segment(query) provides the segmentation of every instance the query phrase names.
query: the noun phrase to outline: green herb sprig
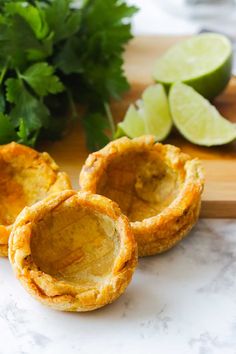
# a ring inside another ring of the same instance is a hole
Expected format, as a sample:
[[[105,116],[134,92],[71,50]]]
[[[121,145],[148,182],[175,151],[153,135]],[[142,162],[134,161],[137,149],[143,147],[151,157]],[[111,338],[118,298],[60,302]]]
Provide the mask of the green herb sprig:
[[[85,106],[85,115],[83,119],[83,123],[87,136],[88,147],[92,150],[99,148],[109,141],[107,131],[113,132],[114,128],[110,112],[109,105],[110,99],[118,99],[129,87],[127,80],[122,69],[123,63],[122,55],[126,44],[132,37],[131,32],[130,19],[137,9],[121,0],[83,0],[75,2],[71,0],[44,0],[40,1],[32,0],[24,1],[0,0],[0,145],[14,140],[27,145],[34,146],[40,138],[48,138],[53,139],[61,137],[77,114],[76,107],[77,102]]]

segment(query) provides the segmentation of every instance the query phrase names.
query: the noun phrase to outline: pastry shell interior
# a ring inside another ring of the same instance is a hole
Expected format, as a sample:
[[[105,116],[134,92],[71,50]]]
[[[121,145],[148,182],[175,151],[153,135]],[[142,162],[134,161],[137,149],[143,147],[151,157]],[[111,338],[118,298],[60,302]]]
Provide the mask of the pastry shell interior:
[[[30,148],[13,142],[9,144],[0,146],[0,256],[7,256],[8,252],[8,240],[12,225],[20,212],[25,206],[29,206],[49,195],[55,192],[65,190],[71,188],[71,184],[66,173],[60,172],[57,165],[47,153],[40,153]]]
[[[177,147],[156,143],[153,136],[145,136],[134,139],[124,137],[110,143],[100,151],[90,154],[82,169],[79,181],[80,189],[103,195],[118,203],[123,213],[129,218],[138,246],[139,256],[151,255],[168,250],[185,236],[195,223],[198,218],[203,187],[203,174],[199,159],[194,159],[180,151]]]
[[[17,276],[28,292],[41,302],[56,309],[66,311],[86,311],[93,310],[112,302],[122,294],[130,281],[137,262],[137,246],[128,220],[121,212],[118,206],[113,202],[104,197],[82,192],[76,192],[71,190],[58,193],[43,200],[30,207],[26,207],[18,217],[11,233],[9,243],[9,259]]]

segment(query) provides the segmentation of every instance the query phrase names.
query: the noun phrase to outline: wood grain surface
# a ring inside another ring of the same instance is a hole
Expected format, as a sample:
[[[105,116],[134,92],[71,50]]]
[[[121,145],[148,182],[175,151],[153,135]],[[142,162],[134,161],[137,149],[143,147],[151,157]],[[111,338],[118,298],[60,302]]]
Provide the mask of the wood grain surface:
[[[179,146],[186,152],[195,157],[199,157],[202,161],[205,171],[206,181],[201,213],[201,217],[224,218],[232,218],[236,217],[236,142],[222,147],[212,148],[199,147],[188,142],[183,138],[179,134],[175,129],[166,142]],[[152,75],[153,66],[156,59],[159,56],[169,47],[173,44],[183,39],[183,37],[159,37],[155,36],[147,37],[136,37],[128,46],[125,56],[125,70],[131,84],[131,90],[125,95],[121,101],[112,104],[112,110],[116,121],[122,119],[129,104],[139,98],[145,87],[153,82]],[[55,142],[48,142],[39,148],[49,152],[63,170],[65,170],[71,177],[74,188],[78,188],[78,179],[81,167],[88,154],[85,143],[85,136],[79,122],[78,125],[62,140]],[[215,100],[215,104],[222,114],[230,120],[236,123],[236,78],[233,78],[224,93]]]

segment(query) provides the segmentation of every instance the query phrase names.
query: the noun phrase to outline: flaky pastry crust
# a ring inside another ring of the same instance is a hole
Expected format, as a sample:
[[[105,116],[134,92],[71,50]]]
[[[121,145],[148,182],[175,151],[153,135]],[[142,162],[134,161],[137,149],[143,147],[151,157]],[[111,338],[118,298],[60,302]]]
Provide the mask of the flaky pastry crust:
[[[12,225],[20,211],[25,207],[33,204],[54,192],[71,189],[71,184],[66,173],[60,172],[57,165],[47,153],[40,153],[30,148],[13,142],[9,144],[0,146],[0,256],[7,256],[8,252],[8,240]]]
[[[124,137],[110,143],[104,148],[89,155],[82,169],[79,181],[80,189],[103,195],[118,203],[123,213],[128,216],[138,245],[139,256],[153,255],[168,250],[184,237],[191,229],[198,219],[204,182],[202,168],[198,159],[193,159],[178,148],[173,146],[156,143],[153,136],[143,136],[135,139]]]
[[[17,218],[9,239],[9,258],[15,273],[27,291],[44,304],[58,310],[67,311],[87,311],[96,309],[112,302],[122,294],[130,281],[137,262],[137,246],[128,220],[121,212],[117,204],[104,197],[84,192],[76,192],[71,190],[58,193],[43,200],[30,207],[26,207]]]

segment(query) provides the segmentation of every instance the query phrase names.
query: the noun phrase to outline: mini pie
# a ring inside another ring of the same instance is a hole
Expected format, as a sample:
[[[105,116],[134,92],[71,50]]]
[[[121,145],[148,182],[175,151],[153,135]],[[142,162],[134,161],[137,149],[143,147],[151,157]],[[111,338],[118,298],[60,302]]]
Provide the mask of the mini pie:
[[[9,245],[9,259],[17,276],[28,292],[41,302],[58,310],[67,311],[87,311],[96,309],[112,302],[122,294],[130,281],[137,262],[137,246],[128,220],[121,212],[117,204],[102,196],[68,190],[49,197],[30,207],[26,207],[17,218],[10,236]]]
[[[8,240],[11,229],[16,217],[23,208],[27,205],[31,205],[52,193],[72,188],[67,174],[63,172],[59,172],[59,168],[47,153],[39,153],[30,148],[13,142],[9,144],[0,146],[0,256],[7,256],[8,252]]]
[[[171,248],[189,232],[198,219],[203,188],[203,174],[199,159],[192,159],[187,155],[181,152],[179,148],[169,145],[163,145],[155,142],[154,137],[150,136],[143,136],[139,138],[131,139],[124,137],[110,143],[100,151],[90,154],[82,169],[79,181],[80,189],[103,195],[117,202],[124,214],[128,216],[138,245],[139,256],[145,256],[163,252]]]

